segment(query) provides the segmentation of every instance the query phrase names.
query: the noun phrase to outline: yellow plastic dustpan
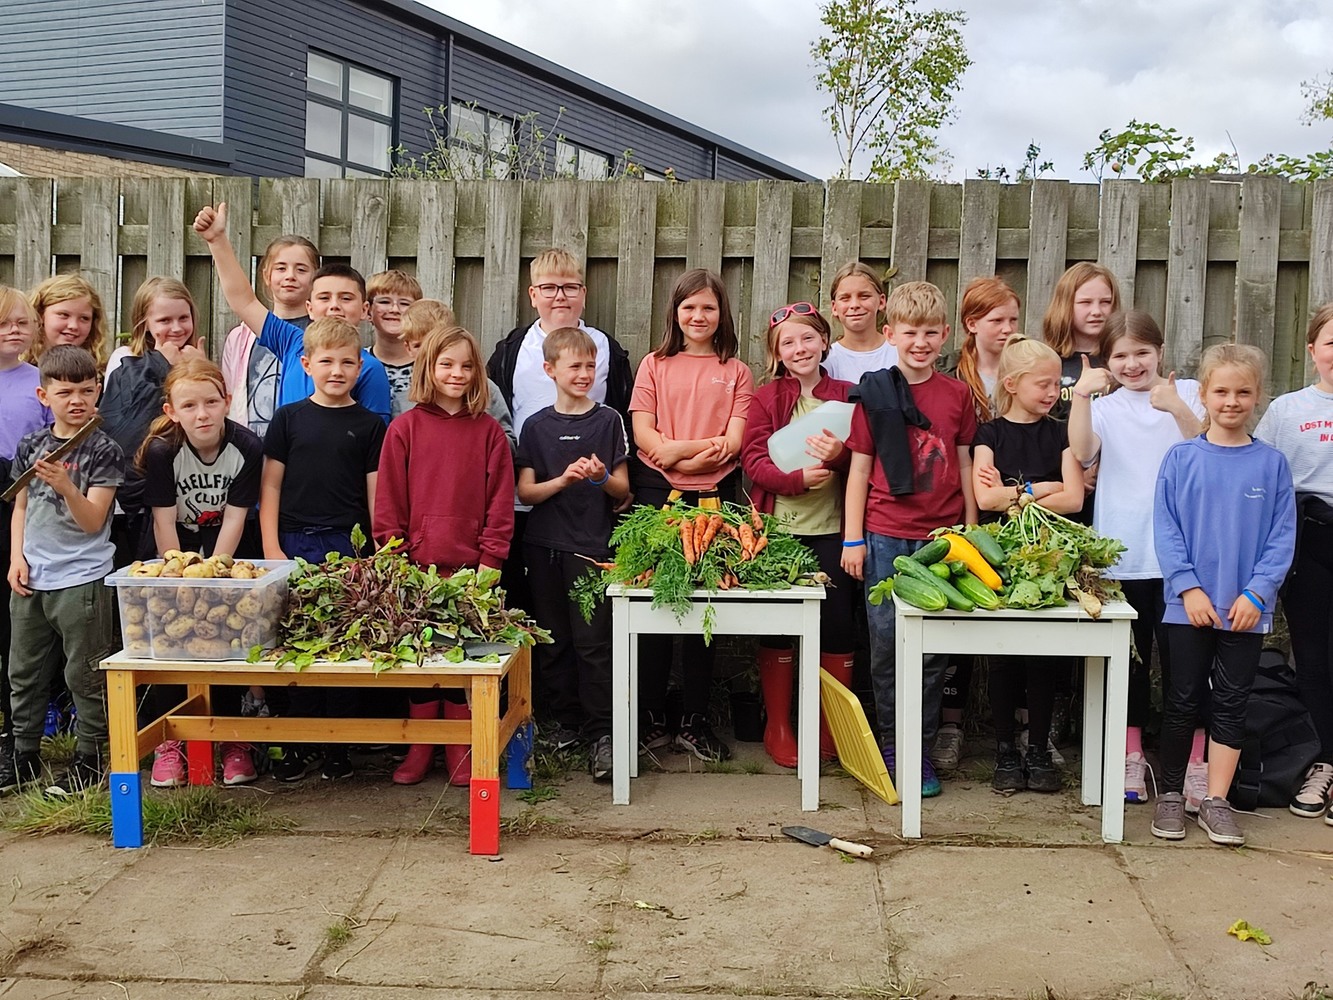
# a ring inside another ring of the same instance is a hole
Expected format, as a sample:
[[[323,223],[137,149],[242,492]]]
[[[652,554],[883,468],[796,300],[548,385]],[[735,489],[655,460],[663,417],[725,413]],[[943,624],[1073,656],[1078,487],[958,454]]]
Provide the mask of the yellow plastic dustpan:
[[[898,805],[899,799],[886,767],[875,736],[857,696],[828,672],[820,668],[821,705],[834,741],[841,767],[890,805]]]

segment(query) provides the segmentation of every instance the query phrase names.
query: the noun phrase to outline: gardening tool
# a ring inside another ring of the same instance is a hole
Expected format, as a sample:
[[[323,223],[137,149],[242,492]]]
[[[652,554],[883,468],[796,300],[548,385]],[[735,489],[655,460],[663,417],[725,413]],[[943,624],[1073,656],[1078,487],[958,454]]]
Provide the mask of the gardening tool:
[[[50,462],[59,461],[71,452],[100,426],[103,418],[100,414],[94,414],[90,419],[62,444],[44,456],[40,460]],[[35,464],[16,477],[10,486],[0,496],[0,500],[7,502],[14,500],[36,474]]]
[[[831,835],[803,826],[788,826],[782,828],[782,834],[815,847],[827,846],[838,851],[858,857],[870,857],[873,853],[873,849],[869,846],[832,837]]]
[[[898,804],[899,798],[889,775],[876,739],[857,696],[825,669],[820,669],[821,705],[836,747],[838,757],[841,767],[890,805]]]

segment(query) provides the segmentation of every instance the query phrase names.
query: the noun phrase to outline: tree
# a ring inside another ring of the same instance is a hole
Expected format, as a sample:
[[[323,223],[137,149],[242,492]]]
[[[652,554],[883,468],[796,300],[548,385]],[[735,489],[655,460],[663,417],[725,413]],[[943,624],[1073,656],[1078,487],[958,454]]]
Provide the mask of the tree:
[[[980,179],[998,180],[1006,183],[1011,181],[1020,183],[1036,179],[1048,173],[1054,173],[1054,161],[1041,159],[1042,153],[1040,145],[1031,140],[1027,146],[1024,159],[1016,169],[1012,170],[1002,163],[994,167],[988,165],[975,171],[975,176]]]
[[[812,46],[817,84],[832,101],[823,114],[834,136],[842,162],[840,177],[853,177],[861,153],[871,157],[863,176],[873,180],[926,176],[930,168],[947,160],[947,152],[938,145],[937,131],[954,116],[953,102],[970,62],[960,30],[967,20],[963,11],[918,9],[918,0],[827,0],[821,8],[821,19],[826,31]]]

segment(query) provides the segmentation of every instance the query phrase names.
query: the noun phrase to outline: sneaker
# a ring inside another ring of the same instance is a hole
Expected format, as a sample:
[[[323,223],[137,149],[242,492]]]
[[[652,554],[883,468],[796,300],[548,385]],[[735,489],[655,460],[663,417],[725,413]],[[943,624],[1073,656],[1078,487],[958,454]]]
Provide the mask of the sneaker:
[[[48,795],[60,797],[72,795],[98,786],[104,777],[99,755],[95,753],[89,754],[75,752],[69,767],[57,775],[46,789]]]
[[[252,745],[245,743],[227,742],[222,744],[220,749],[223,765],[223,785],[228,786],[247,784],[257,779],[257,774],[252,753]]]
[[[1025,789],[1028,783],[1023,768],[1023,761],[1015,744],[1001,742],[997,744],[995,770],[992,785],[993,789],[1000,792],[1013,792]]]
[[[538,738],[557,752],[562,751],[576,747],[583,743],[583,738],[578,731],[559,722],[553,722],[541,727],[538,733]]]
[[[1124,795],[1126,802],[1142,804],[1147,802],[1148,796],[1146,780],[1149,767],[1144,756],[1141,752],[1133,752],[1126,755],[1125,764]]]
[[[1245,842],[1244,836],[1235,820],[1233,812],[1226,799],[1218,797],[1206,797],[1201,803],[1197,821],[1199,826],[1205,831],[1212,842],[1229,846],[1242,846]]]
[[[731,755],[730,748],[717,737],[705,717],[696,714],[682,718],[680,729],[674,739],[674,744],[677,748],[692,753],[703,762],[718,762],[729,759]]]
[[[1151,824],[1151,833],[1158,838],[1170,840],[1183,840],[1186,835],[1185,817],[1186,805],[1184,796],[1179,793],[1167,792],[1157,797]]]
[[[610,735],[604,735],[596,740],[593,744],[590,755],[590,771],[595,781],[602,782],[609,781],[612,776],[614,757],[612,742]]]
[[[273,764],[273,775],[277,780],[287,783],[297,782],[320,767],[323,761],[322,749],[314,745],[294,745],[286,747],[283,758]]]
[[[1052,762],[1058,767],[1063,767],[1066,762],[1064,758],[1055,745],[1053,738],[1048,738],[1047,747],[1047,751]]]
[[[1040,793],[1054,793],[1062,790],[1064,784],[1062,772],[1054,761],[1049,750],[1030,749],[1025,761],[1026,783],[1028,789]]]
[[[891,746],[886,746],[881,748],[881,754],[885,764],[886,769],[891,779],[896,781],[896,756],[895,747]]]
[[[321,774],[323,780],[335,781],[351,777],[354,773],[347,748],[343,746],[327,753],[324,759]]]
[[[646,754],[654,750],[670,746],[673,741],[672,735],[666,724],[664,717],[658,717],[646,712],[640,724],[640,755]]]
[[[150,782],[152,786],[166,788],[186,785],[188,780],[187,764],[184,743],[180,741],[163,741],[155,750]]]
[[[1208,794],[1208,770],[1206,762],[1190,762],[1187,766],[1183,791],[1186,812],[1192,815],[1199,813],[1201,804]]]
[[[963,745],[963,735],[960,727],[954,724],[943,724],[939,731],[930,758],[937,769],[945,771],[951,771],[957,768],[961,761]]]
[[[923,798],[938,797],[942,792],[942,784],[936,772],[929,755],[922,753],[922,781],[921,794]]]
[[[0,795],[18,791],[24,786],[38,780],[41,773],[41,766],[39,752],[17,752],[11,756],[7,755],[0,761]]]
[[[1297,816],[1308,818],[1318,818],[1326,813],[1329,803],[1330,788],[1333,788],[1333,764],[1317,762],[1311,765],[1306,774],[1300,789],[1292,799],[1289,805],[1290,812]]]
[[[1325,824],[1333,828],[1333,803],[1331,803],[1325,815]],[[4,789],[0,789],[1,793]]]

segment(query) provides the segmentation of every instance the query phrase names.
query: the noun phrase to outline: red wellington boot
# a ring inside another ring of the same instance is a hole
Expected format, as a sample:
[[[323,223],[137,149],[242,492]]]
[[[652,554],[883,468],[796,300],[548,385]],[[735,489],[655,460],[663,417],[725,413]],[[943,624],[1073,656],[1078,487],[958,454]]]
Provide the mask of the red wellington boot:
[[[471,781],[471,767],[472,761],[470,744],[446,744],[445,749],[445,758],[449,784],[456,786],[468,786]],[[444,718],[454,720],[470,720],[472,716],[469,706],[464,703],[455,703],[445,700],[443,704]]]
[[[854,659],[852,653],[840,654],[820,652],[820,666],[846,687],[850,687],[852,680]],[[820,750],[821,760],[836,760],[836,748],[824,714],[821,709],[820,734]]]
[[[761,645],[758,649],[757,660],[767,721],[764,734],[764,747],[771,759],[780,767],[795,768],[797,764],[797,741],[791,726],[791,710],[794,670],[794,654],[792,649],[776,649]]]
[[[393,773],[392,778],[393,783],[403,785],[413,785],[422,782],[432,768],[435,746],[428,744],[412,744],[404,760]],[[413,719],[440,719],[440,701],[433,701],[424,703],[409,703],[409,717]]]

